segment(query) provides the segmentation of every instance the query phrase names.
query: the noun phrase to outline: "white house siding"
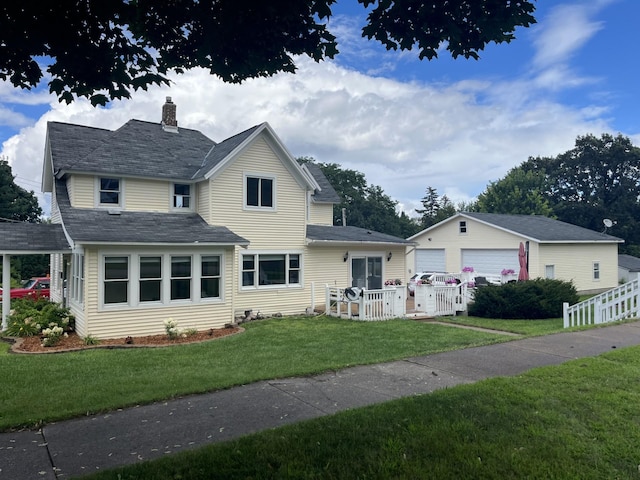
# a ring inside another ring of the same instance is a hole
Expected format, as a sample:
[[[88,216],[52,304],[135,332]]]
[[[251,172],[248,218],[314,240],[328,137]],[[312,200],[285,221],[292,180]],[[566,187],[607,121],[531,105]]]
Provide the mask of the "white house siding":
[[[544,272],[539,276],[544,276],[545,265],[554,265],[555,278],[561,280],[572,280],[577,290],[582,293],[595,293],[616,287],[618,283],[617,258],[617,244],[541,244],[539,259],[537,263],[538,272]],[[593,280],[593,262],[600,262],[600,280]]]
[[[79,335],[84,336],[90,334],[97,338],[114,338],[160,334],[165,334],[164,321],[172,317],[178,324],[178,329],[194,328],[198,330],[204,330],[212,328],[222,328],[233,321],[232,284],[228,279],[233,277],[233,251],[228,249],[223,254],[223,276],[222,289],[223,299],[218,302],[195,303],[128,308],[126,307],[100,308],[99,299],[99,291],[102,287],[100,280],[96,282],[86,282],[84,313],[84,322],[77,326]],[[102,251],[96,248],[85,248],[85,262],[87,270],[87,279],[99,279],[99,264]],[[194,250],[175,249],[171,250],[156,250],[156,253],[172,253],[179,254],[196,253]],[[219,250],[197,249],[198,254],[219,253]],[[122,254],[143,252],[123,248]],[[118,254],[116,249],[109,249],[109,253]],[[153,253],[149,248],[143,253]]]
[[[95,208],[95,179],[93,176],[83,175],[73,175],[67,182],[67,188],[71,204],[72,207],[81,208]]]
[[[333,225],[333,204],[318,204],[311,202],[310,209],[310,214],[309,223],[319,225]]]
[[[306,232],[306,192],[293,177],[290,172],[263,139],[258,139],[211,182],[211,211],[210,224],[225,225],[237,234],[249,240],[250,244],[247,249],[238,250],[237,269],[241,266],[240,255],[244,253],[300,253],[303,267],[302,274],[304,285],[308,285],[306,276],[308,272],[307,263],[309,256],[305,254]],[[299,286],[247,289],[241,289],[239,277],[236,277],[235,311],[251,310],[267,314],[281,313],[290,314],[303,312],[310,302],[310,295],[307,288]],[[244,208],[244,184],[246,175],[263,175],[275,178],[275,210],[253,210]]]
[[[210,186],[209,181],[205,181],[198,183],[195,187],[197,212],[205,221],[209,222],[210,214],[211,210],[210,205]]]
[[[125,210],[136,211],[168,212],[170,208],[171,198],[171,182],[126,178],[123,184],[124,188]]]
[[[225,225],[234,232],[250,241],[249,249],[264,249],[278,251],[304,248],[306,232],[305,222],[306,192],[296,181],[288,170],[276,156],[264,140],[259,139],[253,144],[211,183],[212,212],[210,224]],[[244,174],[275,176],[276,206],[275,211],[244,209]]]

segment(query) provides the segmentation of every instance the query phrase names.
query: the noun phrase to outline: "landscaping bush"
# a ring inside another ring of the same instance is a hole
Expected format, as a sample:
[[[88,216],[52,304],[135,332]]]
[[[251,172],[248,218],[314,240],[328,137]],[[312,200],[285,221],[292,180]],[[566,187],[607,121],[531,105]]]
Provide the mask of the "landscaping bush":
[[[562,316],[562,302],[577,303],[579,299],[576,289],[571,282],[549,279],[535,279],[529,281],[509,283],[499,286],[491,285],[479,288],[475,291],[474,300],[469,306],[468,311],[469,315],[487,318],[522,319],[535,319],[556,318]]]
[[[52,329],[55,327],[62,328],[64,332],[72,331],[75,326],[75,319],[70,313],[68,308],[64,308],[58,304],[50,301],[44,298],[32,298],[26,297],[12,301],[12,309],[7,319],[7,327],[6,334],[13,336],[18,336],[22,337],[29,336],[40,335],[43,329]]]

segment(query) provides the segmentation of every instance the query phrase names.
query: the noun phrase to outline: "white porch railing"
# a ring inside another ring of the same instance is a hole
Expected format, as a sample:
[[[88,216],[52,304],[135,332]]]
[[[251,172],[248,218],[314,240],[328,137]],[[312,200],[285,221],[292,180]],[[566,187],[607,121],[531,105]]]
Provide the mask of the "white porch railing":
[[[467,282],[463,282],[459,284],[431,285],[425,284],[417,285],[414,294],[416,311],[431,316],[442,316],[455,315],[459,312],[466,311],[471,292],[468,287]]]
[[[376,290],[363,290],[360,296],[354,300],[349,300],[345,295],[345,289],[326,285],[326,293],[325,314],[338,317],[368,321],[375,321],[386,320],[394,318],[402,318],[406,316],[406,286],[393,287]]]
[[[563,305],[563,320],[564,328],[586,325],[598,324],[633,318],[640,316],[640,284],[638,278],[613,289],[571,306],[566,301]]]

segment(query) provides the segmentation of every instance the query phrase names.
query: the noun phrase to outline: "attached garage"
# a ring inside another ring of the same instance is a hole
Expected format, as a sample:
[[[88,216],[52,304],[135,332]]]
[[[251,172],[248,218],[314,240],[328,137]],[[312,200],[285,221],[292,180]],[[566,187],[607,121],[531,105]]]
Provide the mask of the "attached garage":
[[[519,270],[518,249],[462,249],[461,252],[463,266],[473,267],[475,272],[487,274],[495,274],[499,275],[504,269],[512,269],[516,274]]]
[[[446,268],[445,249],[417,249],[415,259],[416,259],[415,272],[447,272]]]

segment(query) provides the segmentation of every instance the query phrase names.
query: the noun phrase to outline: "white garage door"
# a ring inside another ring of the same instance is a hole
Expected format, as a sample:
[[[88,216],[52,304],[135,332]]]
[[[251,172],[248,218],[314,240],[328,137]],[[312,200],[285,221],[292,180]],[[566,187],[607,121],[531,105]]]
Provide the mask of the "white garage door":
[[[503,269],[512,269],[517,274],[519,270],[518,249],[462,249],[462,263],[463,267],[473,267],[476,274],[487,274],[500,275]]]
[[[445,249],[417,249],[415,257],[416,259],[416,272],[446,272],[445,255]]]

